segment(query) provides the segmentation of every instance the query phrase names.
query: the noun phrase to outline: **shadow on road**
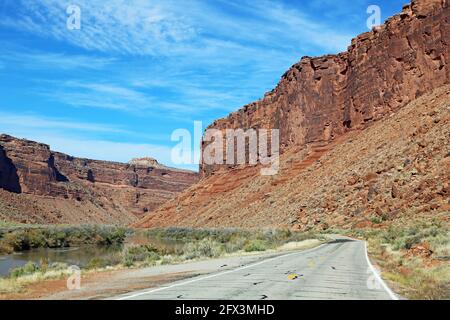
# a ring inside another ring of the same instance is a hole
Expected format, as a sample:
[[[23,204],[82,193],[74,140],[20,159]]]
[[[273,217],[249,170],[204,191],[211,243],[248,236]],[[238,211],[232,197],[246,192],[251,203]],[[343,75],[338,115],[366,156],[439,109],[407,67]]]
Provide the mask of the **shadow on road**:
[[[357,240],[349,239],[335,239],[327,243],[330,244],[340,243],[353,242]]]

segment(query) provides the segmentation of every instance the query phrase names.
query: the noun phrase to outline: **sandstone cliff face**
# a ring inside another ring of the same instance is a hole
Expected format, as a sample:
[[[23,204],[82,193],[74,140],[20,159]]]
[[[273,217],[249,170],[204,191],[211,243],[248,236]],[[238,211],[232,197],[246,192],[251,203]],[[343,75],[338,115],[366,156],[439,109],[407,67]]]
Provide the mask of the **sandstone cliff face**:
[[[362,227],[366,226],[381,227],[386,226],[391,222],[418,218],[443,219],[444,223],[449,223],[450,201],[450,154],[448,149],[450,138],[450,85],[446,85],[415,100],[390,116],[376,122],[364,130],[350,131],[328,144],[312,146],[305,149],[290,148],[280,158],[280,173],[274,176],[261,176],[257,167],[247,167],[218,172],[205,178],[136,223],[135,227],[163,227],[176,226],[180,227],[215,228],[234,227],[249,228],[290,228],[297,230]]]
[[[159,164],[154,159],[153,162],[137,161],[127,164],[76,158],[65,154],[51,151],[48,145],[20,139],[5,135],[0,135],[0,188],[13,193],[58,199],[83,203],[87,202],[94,203],[102,213],[108,215],[109,211],[113,210],[124,213],[127,217],[127,222],[131,222],[134,217],[138,217],[153,210],[192,184],[197,181],[197,174],[192,172],[168,168]]]
[[[450,166],[448,153],[450,110],[449,66],[450,12],[448,2],[437,0],[418,0],[404,7],[403,12],[393,17],[377,30],[363,34],[353,40],[348,52],[316,58],[304,58],[284,74],[278,86],[261,100],[248,105],[224,119],[217,120],[209,128],[224,130],[231,128],[279,128],[281,141],[280,171],[276,176],[260,176],[259,166],[244,166],[234,167],[201,165],[203,179],[134,225],[138,227],[182,226],[187,227],[242,227],[246,228],[285,227],[303,230],[314,228],[349,227],[423,215],[442,216],[447,219],[450,207],[448,199]]]
[[[434,88],[450,82],[449,52],[450,32],[450,9],[447,1],[435,0],[417,0],[404,7],[402,13],[391,18],[381,27],[370,32],[362,34],[353,40],[347,52],[315,58],[305,57],[284,74],[277,87],[261,100],[250,104],[222,119],[215,121],[209,128],[222,130],[240,128],[263,128],[280,130],[280,147],[282,152],[293,146],[304,146],[311,143],[329,143],[347,131],[366,127],[370,122],[380,119]],[[221,168],[221,166],[201,165],[201,173],[207,175]]]

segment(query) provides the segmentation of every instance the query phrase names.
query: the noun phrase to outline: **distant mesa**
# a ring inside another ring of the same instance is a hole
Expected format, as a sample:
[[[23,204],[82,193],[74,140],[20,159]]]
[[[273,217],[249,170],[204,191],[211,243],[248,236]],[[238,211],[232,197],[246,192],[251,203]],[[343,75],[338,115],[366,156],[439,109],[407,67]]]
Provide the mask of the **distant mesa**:
[[[131,165],[146,167],[152,167],[159,168],[157,167],[162,167],[164,166],[160,165],[156,159],[149,157],[144,157],[142,158],[134,158],[128,162]]]
[[[89,223],[128,224],[149,213],[198,181],[198,174],[190,171],[169,168],[160,164],[154,159],[149,157],[133,159],[128,164],[124,163],[79,158],[51,150],[48,145],[24,139],[20,139],[0,133],[0,220],[42,224],[55,223]]]

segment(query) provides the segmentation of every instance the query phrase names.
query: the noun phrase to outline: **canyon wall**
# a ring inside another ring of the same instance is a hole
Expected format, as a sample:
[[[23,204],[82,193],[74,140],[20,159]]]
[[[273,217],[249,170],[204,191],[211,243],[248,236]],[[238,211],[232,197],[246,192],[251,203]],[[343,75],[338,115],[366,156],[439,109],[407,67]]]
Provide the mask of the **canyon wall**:
[[[185,227],[241,227],[245,228],[284,227],[300,230],[379,225],[386,224],[402,218],[411,219],[422,216],[448,220],[449,200],[448,196],[450,159],[448,151],[449,130],[450,77],[449,73],[450,9],[446,0],[417,0],[404,7],[401,13],[389,19],[384,25],[353,40],[347,52],[315,58],[305,57],[286,72],[276,88],[259,101],[250,104],[222,119],[215,121],[209,128],[218,130],[259,128],[280,130],[280,169],[275,176],[260,175],[260,166],[201,165],[202,180],[133,225],[145,228],[174,226]],[[203,141],[202,150],[210,143]]]
[[[290,148],[280,156],[280,169],[278,174],[273,176],[262,176],[257,167],[244,167],[219,171],[205,178],[133,225],[143,228],[167,227],[224,228],[287,228],[295,230],[312,230],[342,229],[366,227],[385,228],[393,222],[420,220],[440,221],[447,226],[450,218],[450,155],[448,147],[450,139],[450,85],[444,85],[406,105],[390,116],[375,122],[364,130],[352,130],[324,146],[308,146],[307,150]]]
[[[314,58],[305,57],[286,72],[276,88],[267,94],[259,101],[250,104],[222,119],[216,121],[207,129],[256,129],[263,128],[280,130],[280,146],[281,152],[292,146],[303,146],[313,143],[328,143],[350,130],[365,128],[369,123],[380,119],[434,88],[450,82],[449,57],[450,31],[449,27],[450,11],[448,2],[440,0],[418,0],[404,6],[402,13],[391,18],[383,25],[352,40],[347,52]],[[199,170],[205,177],[224,166],[219,165],[202,165]],[[203,141],[202,147],[203,151],[208,143]]]
[[[106,213],[110,210],[118,210],[139,217],[155,209],[198,180],[198,174],[193,172],[169,168],[159,164],[156,160],[148,158],[134,160],[128,164],[77,158],[61,153],[51,151],[48,145],[16,138],[6,135],[0,135],[0,188],[12,193],[67,200],[83,203],[88,202],[94,203]]]

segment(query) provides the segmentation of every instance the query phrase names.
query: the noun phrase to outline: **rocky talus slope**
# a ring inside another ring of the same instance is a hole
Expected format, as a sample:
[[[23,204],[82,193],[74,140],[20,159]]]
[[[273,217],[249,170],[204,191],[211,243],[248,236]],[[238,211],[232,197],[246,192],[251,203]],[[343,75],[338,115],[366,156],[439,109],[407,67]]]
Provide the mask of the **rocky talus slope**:
[[[161,205],[198,180],[198,173],[165,167],[152,158],[134,159],[128,164],[76,158],[65,154],[51,151],[48,145],[0,134],[0,220],[28,223],[97,223],[128,224]]]
[[[176,226],[247,227],[281,226],[302,229],[375,224],[394,219],[400,215],[411,215],[448,213],[449,131],[449,97],[450,69],[449,65],[450,9],[448,2],[439,0],[415,0],[379,28],[354,38],[347,52],[315,58],[305,57],[284,74],[278,86],[261,100],[246,106],[226,118],[215,121],[209,128],[224,130],[231,128],[274,128],[280,130],[281,154],[281,172],[273,177],[262,177],[258,166],[243,165],[233,167],[222,165],[201,165],[202,180],[134,225],[138,227]]]

